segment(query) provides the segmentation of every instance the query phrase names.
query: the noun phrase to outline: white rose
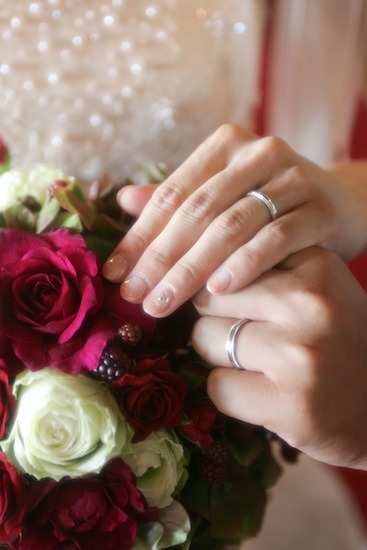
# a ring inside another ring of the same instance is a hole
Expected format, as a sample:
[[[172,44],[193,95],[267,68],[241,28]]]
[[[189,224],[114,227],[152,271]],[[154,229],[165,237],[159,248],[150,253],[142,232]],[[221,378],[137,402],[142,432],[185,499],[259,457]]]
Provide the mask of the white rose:
[[[9,437],[1,445],[10,462],[22,471],[38,478],[49,477],[58,480],[65,476],[75,477],[92,472],[98,473],[103,466],[113,457],[120,456],[123,450],[129,446],[133,432],[124,419],[114,398],[104,384],[82,375],[68,375],[56,369],[46,368],[36,372],[25,371],[16,377],[13,390],[17,400],[17,411]]]
[[[68,180],[64,173],[59,167],[51,165],[46,165],[39,162],[28,167],[20,168],[15,168],[7,171],[0,175],[0,211],[4,211],[8,208],[16,205],[20,199],[26,196],[32,196],[41,206],[46,201],[47,191],[52,184],[57,180]]]
[[[187,462],[183,448],[175,434],[165,429],[160,430],[152,433],[143,440],[132,445],[129,451],[122,456],[125,462],[129,464],[137,478],[137,486],[144,495],[149,505],[163,508],[169,505],[173,500],[172,496],[177,488],[187,479],[187,472],[185,468]]]

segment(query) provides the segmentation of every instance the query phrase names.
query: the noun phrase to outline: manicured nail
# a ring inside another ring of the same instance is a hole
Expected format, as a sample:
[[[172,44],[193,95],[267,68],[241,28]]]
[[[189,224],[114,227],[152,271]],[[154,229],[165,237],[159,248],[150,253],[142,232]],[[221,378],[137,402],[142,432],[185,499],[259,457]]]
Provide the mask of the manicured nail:
[[[102,267],[102,273],[105,278],[115,281],[120,280],[124,277],[128,268],[128,263],[127,259],[124,255],[120,254],[115,254],[117,255],[111,257]]]
[[[153,316],[160,315],[164,313],[172,303],[174,296],[174,291],[172,287],[166,284],[160,284],[152,291],[144,302],[143,306],[145,311],[149,314]]]
[[[214,294],[219,293],[225,292],[228,288],[231,282],[232,278],[230,272],[225,268],[219,268],[209,279],[206,286],[209,291]]]
[[[140,302],[149,290],[148,284],[146,280],[142,275],[138,274],[131,273],[128,279],[125,280],[121,288],[121,293],[122,297],[128,301],[133,302]]]

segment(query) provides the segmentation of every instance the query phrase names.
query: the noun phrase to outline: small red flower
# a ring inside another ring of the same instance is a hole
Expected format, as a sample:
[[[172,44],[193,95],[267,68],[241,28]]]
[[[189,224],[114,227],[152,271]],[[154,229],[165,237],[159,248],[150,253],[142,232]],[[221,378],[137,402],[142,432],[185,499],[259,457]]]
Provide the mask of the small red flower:
[[[152,432],[164,427],[173,428],[181,423],[183,412],[183,404],[187,389],[186,381],[181,377],[171,371],[169,361],[164,358],[142,360],[136,365],[131,373],[126,374],[118,381],[113,384],[113,388],[116,393],[127,420],[135,430],[134,442],[143,439]]]
[[[207,449],[212,445],[213,441],[212,431],[216,426],[218,416],[218,412],[212,403],[208,398],[191,398],[185,405],[185,413],[189,420],[189,422],[181,425],[180,430],[186,437],[200,444],[203,448]]]
[[[21,532],[23,519],[29,503],[29,496],[28,487],[24,477],[18,473],[15,467],[8,462],[4,454],[0,452],[0,544],[5,544],[13,542],[17,539]]]
[[[7,424],[13,411],[15,407],[15,400],[12,394],[12,391],[7,374],[2,368],[2,362],[0,359],[0,439],[4,439]]]

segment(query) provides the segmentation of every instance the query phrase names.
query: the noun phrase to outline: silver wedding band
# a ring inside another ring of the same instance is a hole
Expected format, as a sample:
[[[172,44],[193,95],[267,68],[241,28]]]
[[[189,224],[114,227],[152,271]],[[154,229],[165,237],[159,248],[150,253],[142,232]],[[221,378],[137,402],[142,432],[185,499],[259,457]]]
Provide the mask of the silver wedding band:
[[[272,220],[276,219],[278,215],[278,211],[274,203],[273,202],[267,195],[260,191],[254,191],[256,190],[248,192],[245,196],[246,197],[252,197],[263,203],[267,208],[270,214]]]
[[[238,362],[236,355],[236,338],[239,331],[241,327],[250,321],[247,319],[241,319],[232,325],[228,333],[226,344],[226,349],[228,356],[230,362],[233,367],[240,370],[245,370],[243,366]]]

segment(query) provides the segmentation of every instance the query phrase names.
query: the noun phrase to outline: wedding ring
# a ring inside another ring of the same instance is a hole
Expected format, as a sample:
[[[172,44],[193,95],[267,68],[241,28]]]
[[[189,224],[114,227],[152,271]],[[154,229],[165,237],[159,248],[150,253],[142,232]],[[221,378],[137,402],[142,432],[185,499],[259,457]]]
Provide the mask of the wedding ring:
[[[231,365],[235,368],[241,370],[246,370],[237,360],[235,348],[236,348],[236,338],[239,331],[241,327],[250,321],[247,319],[241,319],[232,325],[229,331],[226,342],[226,349]]]
[[[274,203],[273,202],[267,195],[260,191],[254,191],[256,190],[248,192],[245,196],[248,197],[252,197],[263,203],[267,208],[270,214],[272,220],[276,219],[278,215],[278,211]]]

